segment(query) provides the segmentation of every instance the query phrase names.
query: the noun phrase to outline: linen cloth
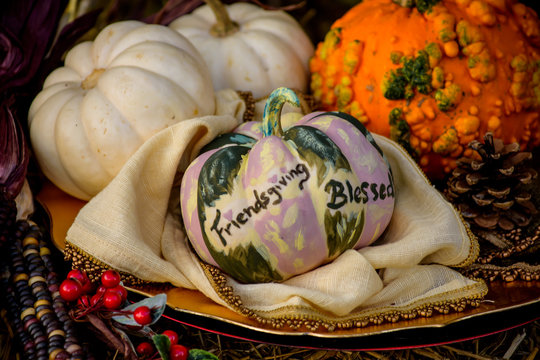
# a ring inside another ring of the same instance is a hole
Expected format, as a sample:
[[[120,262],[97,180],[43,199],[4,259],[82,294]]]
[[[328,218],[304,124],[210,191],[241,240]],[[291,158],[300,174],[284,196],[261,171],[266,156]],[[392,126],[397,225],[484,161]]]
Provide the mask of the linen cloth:
[[[331,321],[356,320],[371,316],[394,312],[406,312],[429,305],[483,297],[487,291],[485,283],[465,277],[450,267],[465,266],[473,262],[478,253],[477,241],[468,234],[466,227],[455,210],[428,181],[416,164],[401,147],[387,138],[373,134],[376,141],[388,158],[394,175],[396,200],[393,217],[385,233],[372,245],[359,250],[349,250],[330,263],[281,283],[253,284],[242,284],[227,276],[227,283],[240,298],[244,307],[264,319],[300,316]],[[107,187],[82,208],[68,232],[66,240],[91,256],[117,270],[131,274],[140,279],[153,282],[168,282],[175,286],[198,290],[217,303],[237,311],[235,307],[219,294],[214,283],[189,245],[179,215],[179,181],[182,173],[196,156],[199,149],[221,133],[229,132],[241,122],[243,109],[241,100],[231,92],[218,93],[219,107],[216,115],[185,120],[156,134],[141,146]]]

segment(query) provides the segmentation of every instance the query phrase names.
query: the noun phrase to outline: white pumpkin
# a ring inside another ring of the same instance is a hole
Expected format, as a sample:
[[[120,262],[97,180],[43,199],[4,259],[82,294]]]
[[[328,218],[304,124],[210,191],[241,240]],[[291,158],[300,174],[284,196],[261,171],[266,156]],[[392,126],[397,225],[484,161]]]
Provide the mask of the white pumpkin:
[[[207,4],[200,7],[190,14],[182,16],[173,21],[169,26],[188,38],[197,48],[206,62],[211,72],[215,90],[227,88],[245,91],[251,91],[256,98],[269,95],[274,89],[283,86],[307,92],[309,72],[308,62],[314,51],[313,44],[304,31],[294,18],[283,11],[265,10],[255,5],[247,3],[234,3],[230,5],[222,5],[219,1],[206,0]],[[220,19],[216,24],[216,17]]]
[[[29,112],[30,137],[37,160],[45,176],[65,192],[84,200],[89,199],[103,189],[118,172],[130,156],[152,135],[167,127],[186,119],[213,114],[215,110],[215,98],[210,75],[202,57],[186,38],[166,26],[145,24],[137,21],[124,21],[111,24],[102,30],[94,40],[78,44],[67,53],[64,66],[53,71],[46,79],[42,90],[32,102]]]

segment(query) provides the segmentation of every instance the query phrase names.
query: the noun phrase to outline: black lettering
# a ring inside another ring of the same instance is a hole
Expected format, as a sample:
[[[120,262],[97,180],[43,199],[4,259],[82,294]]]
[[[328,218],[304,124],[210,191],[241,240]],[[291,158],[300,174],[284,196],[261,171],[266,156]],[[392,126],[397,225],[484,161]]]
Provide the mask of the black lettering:
[[[379,193],[380,199],[383,200],[386,198],[386,188],[385,184],[381,184],[380,186]]]
[[[250,218],[257,214],[262,210],[266,210],[269,204],[276,205],[280,204],[283,200],[281,193],[282,186],[285,187],[294,179],[304,173],[304,177],[299,182],[300,191],[304,189],[304,183],[311,177],[308,168],[303,164],[298,163],[296,167],[283,174],[277,183],[259,194],[257,190],[253,190],[253,194],[255,201],[250,205],[244,208],[242,212],[232,216],[232,219],[223,227],[218,226],[221,220],[222,214],[220,210],[216,208],[216,215],[214,220],[210,229],[216,232],[223,245],[228,245],[224,235],[231,236],[231,231],[233,226],[239,229],[248,222]],[[347,197],[343,193],[343,185],[336,182],[337,186],[341,186],[341,189],[337,189],[340,193],[333,193],[333,201],[341,200],[343,204],[347,202]],[[343,206],[338,203],[337,207]],[[343,196],[344,200],[340,198]]]
[[[376,201],[378,199],[379,195],[377,191],[377,185],[378,184],[372,183],[370,187],[372,194],[373,192],[374,198],[373,196],[373,201]]]
[[[253,193],[256,200],[255,202],[254,209],[255,213],[257,213],[262,209],[266,209],[266,207],[268,203],[268,198],[265,194],[265,192],[262,192],[260,196],[256,190],[254,190]],[[261,199],[265,198],[264,199],[264,200]]]
[[[263,209],[266,209],[269,202],[269,198],[264,191],[262,193],[261,191],[260,198],[263,205],[262,206]]]
[[[216,216],[210,229],[216,231],[224,247],[225,245],[226,247],[227,243],[225,239],[222,234],[222,233],[224,229],[222,228],[218,228],[218,225],[221,217],[221,213],[219,209],[216,209]]]
[[[296,177],[299,174],[297,170],[293,169],[289,170],[289,177],[292,178]],[[297,166],[298,168],[298,165]]]
[[[365,182],[364,181],[361,185],[361,191],[363,195],[363,201],[364,205],[369,199],[367,192],[366,188],[367,189],[369,185],[369,183]]]
[[[347,180],[346,179],[346,184],[348,189],[349,195],[349,199],[353,200],[351,199],[355,198],[353,196],[353,188],[349,181]]]
[[[273,194],[277,195],[278,198],[272,202],[273,205],[277,205],[277,204],[281,203],[282,199],[282,197],[280,193],[276,188],[277,187],[279,190],[279,186],[275,186],[275,187],[272,187],[267,190],[268,194]]]
[[[390,197],[394,198],[394,190],[392,178],[390,172],[388,174],[389,185],[387,185],[386,192],[387,192],[387,196]]]
[[[332,209],[338,209],[344,205],[345,205],[347,201],[347,197],[343,194],[344,190],[344,186],[339,182],[334,180],[330,180],[325,186],[325,191],[331,195],[331,200],[327,204],[328,207]]]
[[[255,214],[259,212],[261,210],[257,210],[252,206],[248,206],[248,207],[243,209],[244,212],[249,218],[252,217],[252,213],[254,212]]]
[[[236,221],[241,224],[245,224],[246,223],[248,219],[244,218],[244,212],[239,212],[241,213],[238,213],[236,217]],[[246,209],[243,210],[246,211]]]
[[[354,199],[356,203],[360,203],[363,199],[362,200],[362,195],[360,187],[356,187],[354,190]]]
[[[300,181],[299,184],[299,189],[302,190],[303,190],[304,186],[303,184],[310,178],[310,174],[308,168],[303,164],[298,164],[296,168],[296,169],[299,173],[303,173],[305,174],[305,178]]]

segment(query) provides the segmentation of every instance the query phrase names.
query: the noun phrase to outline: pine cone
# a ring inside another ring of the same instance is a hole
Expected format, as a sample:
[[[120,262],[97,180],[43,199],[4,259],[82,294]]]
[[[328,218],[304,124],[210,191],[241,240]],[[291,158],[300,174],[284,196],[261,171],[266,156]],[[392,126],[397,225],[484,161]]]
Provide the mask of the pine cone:
[[[447,182],[445,194],[449,201],[453,203],[469,223],[478,230],[501,230],[508,231],[515,228],[527,226],[538,211],[531,199],[531,195],[524,185],[529,184],[537,175],[536,170],[526,164],[532,157],[531,152],[521,152],[519,144],[513,143],[505,145],[502,140],[493,138],[493,134],[489,132],[484,136],[484,143],[474,140],[468,146],[480,156],[476,158],[461,158]]]

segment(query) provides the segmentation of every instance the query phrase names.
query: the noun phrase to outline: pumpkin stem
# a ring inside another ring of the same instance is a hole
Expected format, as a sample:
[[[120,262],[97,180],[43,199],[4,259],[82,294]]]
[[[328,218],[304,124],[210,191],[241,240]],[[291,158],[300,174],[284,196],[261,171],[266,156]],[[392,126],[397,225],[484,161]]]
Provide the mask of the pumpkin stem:
[[[210,34],[216,37],[224,37],[233,34],[239,30],[239,24],[231,20],[225,7],[220,0],[204,0],[206,4],[210,7],[216,18],[216,23],[211,27]]]
[[[263,135],[268,136],[273,135],[280,136],[283,134],[283,130],[281,126],[281,112],[284,105],[287,102],[297,107],[300,107],[300,100],[294,91],[285,87],[281,87],[274,90],[269,96],[264,109],[262,124]]]
[[[95,87],[99,78],[105,70],[105,69],[100,68],[98,69],[94,69],[93,72],[84,79],[81,84],[82,89],[87,90],[89,90]]]

